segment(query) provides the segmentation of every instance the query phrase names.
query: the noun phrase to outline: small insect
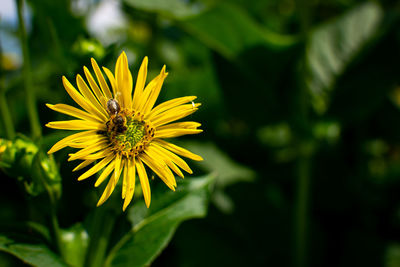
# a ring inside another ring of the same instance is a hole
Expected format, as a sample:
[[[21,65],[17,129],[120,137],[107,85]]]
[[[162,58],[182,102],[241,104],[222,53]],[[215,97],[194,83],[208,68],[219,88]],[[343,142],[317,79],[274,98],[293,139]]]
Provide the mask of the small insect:
[[[192,100],[191,102],[193,110],[195,108],[195,104]]]
[[[120,111],[120,106],[116,99],[115,99],[112,98],[107,101],[107,110],[110,115],[117,115]]]
[[[122,133],[126,131],[125,121],[124,117],[123,117],[119,114],[121,110],[120,106],[117,100],[112,98],[107,101],[107,110],[109,114],[114,125],[113,127],[116,132],[118,133]]]

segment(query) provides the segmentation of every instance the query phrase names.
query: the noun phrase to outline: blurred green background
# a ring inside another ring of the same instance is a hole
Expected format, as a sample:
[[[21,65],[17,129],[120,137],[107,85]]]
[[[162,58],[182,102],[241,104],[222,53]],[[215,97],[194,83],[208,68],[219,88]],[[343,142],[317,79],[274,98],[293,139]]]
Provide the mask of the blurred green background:
[[[189,119],[202,122],[203,134],[175,140],[205,158],[204,162],[190,162],[196,175],[215,173],[216,180],[206,218],[186,221],[179,227],[171,242],[151,265],[161,266],[400,266],[400,5],[397,1],[317,0],[98,0],[37,0],[28,2],[22,15],[25,19],[32,77],[31,89],[35,92],[41,125],[67,117],[47,110],[45,103],[66,103],[74,105],[62,86],[61,76],[65,75],[74,84],[75,75],[83,72],[83,65],[90,66],[90,56],[113,71],[116,59],[122,50],[126,52],[134,78],[144,55],[149,57],[149,76],[153,79],[165,63],[169,72],[159,101],[195,94],[203,107]],[[12,0],[0,0],[0,38],[1,52],[0,87],[6,99],[16,131],[30,136],[28,111],[25,100],[22,45],[19,38],[16,2]],[[55,154],[63,179],[63,192],[58,212],[61,227],[67,228],[82,220],[94,204],[90,200],[93,181],[76,182],[78,174],[70,172],[77,163],[66,162],[67,156],[72,150],[66,149]],[[30,219],[33,212],[27,208],[27,202],[40,200],[25,196],[16,180],[0,172],[0,225]],[[42,149],[47,149],[65,134],[43,127]],[[19,261],[2,253],[0,265],[20,265]],[[7,138],[6,127],[1,122],[0,137]],[[151,185],[162,183],[156,179]]]

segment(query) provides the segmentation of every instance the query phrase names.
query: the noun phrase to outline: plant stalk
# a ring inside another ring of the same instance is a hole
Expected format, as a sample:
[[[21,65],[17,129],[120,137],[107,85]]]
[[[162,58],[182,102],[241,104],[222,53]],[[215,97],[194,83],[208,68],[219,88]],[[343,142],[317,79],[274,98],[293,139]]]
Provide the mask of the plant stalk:
[[[5,93],[6,92],[5,87],[3,75],[4,74],[3,61],[3,53],[2,48],[0,42],[0,108],[4,126],[6,133],[6,135],[9,140],[13,140],[15,136],[15,131],[12,119]],[[1,17],[0,19],[0,24],[1,22]]]
[[[30,62],[30,58],[28,46],[27,36],[23,14],[23,0],[16,0],[17,6],[19,25],[20,42],[22,47],[23,61],[24,62],[23,67],[24,83],[26,98],[26,102],[30,124],[32,137],[36,140],[42,136],[41,127],[38,112],[36,106],[36,102],[35,93],[33,89],[32,82],[32,76]]]
[[[90,240],[89,247],[87,253],[85,262],[85,266],[92,267],[104,266],[104,261],[105,259],[110,237],[115,223],[115,219],[116,215],[113,211],[106,206],[102,206],[97,208],[94,212],[94,217],[93,219],[94,225],[90,234]]]

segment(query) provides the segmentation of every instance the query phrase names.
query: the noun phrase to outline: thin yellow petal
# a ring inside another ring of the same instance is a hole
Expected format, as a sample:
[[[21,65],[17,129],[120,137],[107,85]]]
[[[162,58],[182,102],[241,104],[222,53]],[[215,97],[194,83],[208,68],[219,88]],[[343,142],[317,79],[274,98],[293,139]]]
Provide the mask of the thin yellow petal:
[[[146,102],[143,108],[143,114],[147,114],[150,112],[154,105],[159,95],[164,81],[168,74],[168,73],[165,72],[165,65],[164,65],[161,71],[160,76],[157,81],[156,85],[152,89]]]
[[[172,138],[181,136],[185,135],[202,133],[201,132],[204,130],[198,129],[174,129],[158,130],[157,128],[154,138]]]
[[[123,163],[121,155],[118,152],[115,156],[115,164],[114,179],[116,182],[119,178],[121,168],[122,170],[122,165]]]
[[[65,88],[67,92],[75,102],[89,113],[99,117],[99,119],[101,120],[105,119],[103,117],[90,102],[90,101],[84,98],[74,87],[68,80],[64,75],[62,79],[64,87]]]
[[[88,159],[83,157],[85,157],[100,150],[107,149],[105,148],[109,145],[109,141],[107,140],[102,140],[89,145],[86,148],[82,149],[77,152],[73,154],[70,154],[70,156],[68,160],[69,161],[75,160],[81,158],[86,159]]]
[[[193,172],[185,161],[181,158],[175,154],[157,144],[158,143],[153,142],[152,145],[153,146],[155,147],[160,154],[167,158],[168,158],[182,169],[186,171],[187,173],[192,174]]]
[[[117,183],[121,174],[122,168],[118,168],[117,170],[117,165],[119,165],[122,163],[120,161],[119,164],[116,163],[116,167],[114,170],[114,175],[112,175],[116,178],[110,178],[105,190],[104,191],[97,204],[97,207],[103,204],[111,195],[114,190]]]
[[[96,181],[95,183],[95,187],[97,187],[107,178],[114,168],[115,166],[115,159],[111,161],[103,171],[99,177]],[[110,180],[112,180],[111,178]]]
[[[95,161],[95,159],[87,159],[89,160],[85,160],[77,166],[72,170],[74,172],[84,168],[89,165]]]
[[[109,155],[109,156],[103,159],[87,171],[81,175],[78,179],[78,181],[80,181],[88,178],[96,173],[102,169],[113,159],[113,155]]]
[[[135,178],[136,174],[135,165],[135,158],[131,158],[133,159],[128,160],[127,181],[127,189],[126,194],[124,199],[123,210],[124,212],[130,203],[133,197],[135,189]]]
[[[55,111],[71,116],[81,119],[85,120],[101,122],[103,121],[99,119],[99,118],[88,113],[72,106],[64,104],[56,104],[54,105],[50,104],[46,104],[47,107]]]
[[[96,131],[83,131],[85,132],[81,132],[73,134],[62,139],[52,146],[52,148],[46,153],[50,154],[55,152],[63,148],[67,147],[69,142],[74,141],[74,140],[79,138],[84,137],[89,139],[97,136]]]
[[[171,190],[175,191],[176,182],[174,176],[171,171],[165,163],[158,155],[151,152],[152,151],[145,150],[145,153],[140,154],[140,159],[156,173],[159,177]]]
[[[107,99],[103,91],[101,91],[94,79],[88,68],[85,65],[83,68],[85,75],[86,78],[89,83],[90,88],[94,93],[95,98],[99,101],[101,106],[104,107],[106,107],[106,99]]]
[[[203,159],[203,158],[189,151],[188,150],[175,145],[160,139],[156,139],[152,141],[158,144],[162,147],[172,152],[177,154],[191,159],[197,161],[202,161]]]
[[[106,77],[107,76],[112,87],[114,97],[117,93],[117,87],[115,79],[113,74],[110,70],[105,67],[103,67],[103,71],[106,73]],[[112,98],[111,96],[110,98]]]
[[[151,198],[151,194],[149,182],[147,174],[142,162],[140,159],[137,159],[135,163],[135,164],[140,181],[142,190],[146,205],[148,207],[150,206]]]
[[[179,176],[182,178],[184,178],[184,176],[182,172],[180,170],[173,162],[171,159],[171,158],[165,156],[164,154],[160,153],[160,150],[155,148],[154,146],[150,146],[146,149],[150,151],[151,151],[156,154],[167,164],[169,168],[173,171]],[[176,187],[176,183],[175,181],[175,185]]]
[[[139,70],[135,87],[132,104],[132,108],[136,110],[138,110],[139,99],[141,99],[146,80],[147,76],[148,60],[147,55],[143,60]]]
[[[96,77],[99,83],[104,96],[108,99],[112,99],[112,95],[107,83],[96,61],[94,60],[96,59],[91,58],[91,61],[93,69],[95,72]]]
[[[89,160],[95,160],[106,157],[107,156],[111,153],[114,153],[112,149],[113,148],[108,147],[96,153],[88,155],[82,158],[82,159]]]
[[[94,95],[86,83],[80,75],[78,74],[76,77],[76,82],[80,91],[85,98],[90,101],[90,102],[96,110],[96,114],[97,112],[103,119],[105,122],[107,119],[107,113],[105,109],[105,105],[103,106],[101,105],[99,101]],[[97,90],[99,90],[98,87]]]
[[[105,124],[96,122],[81,120],[70,120],[68,121],[60,121],[50,122],[46,124],[47,127],[55,129],[74,130],[105,130]]]
[[[193,113],[198,110],[199,103],[197,103],[197,104],[193,106],[194,105],[188,104],[179,106],[175,108],[168,110],[168,112],[165,112],[158,115],[152,119],[152,124],[156,127],[162,126],[163,125],[177,120],[185,117]]]
[[[131,107],[132,97],[132,86],[133,88],[132,80],[132,76],[129,70],[128,61],[125,52],[124,53],[123,51],[117,60],[115,73],[116,77],[117,91],[121,93],[122,94],[122,98],[123,100],[122,105],[126,107]]]
[[[129,159],[125,160],[125,164],[123,174],[122,190],[121,195],[122,199],[125,199],[127,188],[128,186],[129,188],[128,179],[127,181],[128,171],[128,163]]]
[[[173,123],[166,125],[162,125],[164,126],[157,127],[157,130],[175,129],[196,129],[201,126],[201,124],[197,122],[189,121],[184,121],[186,122],[181,122]]]
[[[162,103],[158,105],[153,109],[151,111],[146,117],[145,115],[145,119],[151,119],[157,115],[168,110],[176,107],[194,100],[198,97],[194,96],[185,96],[187,97],[182,97],[173,99]]]

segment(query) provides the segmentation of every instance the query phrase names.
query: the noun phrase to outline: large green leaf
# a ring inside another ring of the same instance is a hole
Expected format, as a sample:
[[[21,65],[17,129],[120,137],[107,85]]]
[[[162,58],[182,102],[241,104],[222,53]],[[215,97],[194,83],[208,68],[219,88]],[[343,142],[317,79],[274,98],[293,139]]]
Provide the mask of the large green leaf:
[[[11,254],[22,260],[24,262],[31,265],[43,267],[48,266],[54,267],[63,266],[68,266],[61,259],[48,248],[41,244],[32,244],[20,243],[5,236],[0,235],[0,250]]]
[[[172,237],[179,224],[185,220],[196,218],[204,217],[207,211],[208,195],[210,184],[213,179],[212,175],[200,178],[189,178],[179,183],[176,192],[161,190],[152,193],[152,203],[149,209],[145,208],[144,202],[137,203],[130,211],[128,217],[133,223],[133,227],[131,231],[121,239],[111,251],[105,263],[106,266],[129,266],[133,267],[140,266],[144,266],[150,264],[161,251],[165,248]]]
[[[199,5],[189,3],[189,1],[179,0],[171,0],[167,1],[163,0],[149,0],[145,1],[139,0],[125,0],[126,3],[136,8],[141,9],[148,11],[161,13],[170,17],[178,18],[182,18],[194,15],[200,12],[204,7]]]
[[[371,2],[360,5],[334,20],[321,26],[311,33],[307,44],[305,62],[306,72],[304,76],[305,84],[312,96],[312,103],[315,109],[318,113],[322,113],[327,110],[329,103],[329,96],[334,86],[337,79],[360,52],[364,50],[379,32],[383,16],[383,11],[379,5]]]
[[[227,2],[222,2],[212,5],[190,4],[186,1],[180,0],[167,1],[157,0],[149,0],[145,1],[135,0],[124,0],[127,4],[141,10],[155,12],[172,19],[176,20],[177,24],[192,35],[199,39],[205,44],[218,52],[227,58],[232,59],[242,52],[247,48],[258,46],[267,46],[280,48],[290,46],[295,43],[297,39],[291,36],[281,35],[268,30],[259,25],[243,10],[231,3]]]
[[[290,36],[280,35],[272,32],[267,29],[260,26],[245,12],[234,5],[227,3],[221,3],[209,9],[197,16],[191,17],[180,22],[182,27],[190,33],[198,38],[204,43],[226,57],[232,59],[250,47],[265,46],[281,48],[293,45],[297,39]]]
[[[20,135],[18,137],[11,141],[10,140],[0,139],[0,145],[1,149],[0,158],[0,168],[11,177],[23,179],[19,179],[23,184],[27,193],[31,195],[36,196],[42,193],[46,190],[51,190],[58,198],[61,194],[61,177],[55,162],[52,156],[49,156],[40,150],[38,146],[31,140],[24,136]]]

